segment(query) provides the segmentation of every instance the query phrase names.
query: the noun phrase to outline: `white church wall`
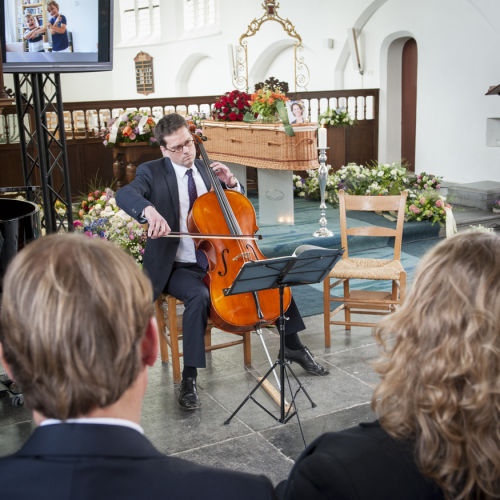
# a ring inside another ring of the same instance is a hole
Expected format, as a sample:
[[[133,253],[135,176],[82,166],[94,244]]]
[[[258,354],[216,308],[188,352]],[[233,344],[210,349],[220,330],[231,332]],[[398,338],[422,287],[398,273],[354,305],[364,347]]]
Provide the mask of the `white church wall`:
[[[469,182],[488,179],[500,181],[500,148],[486,146],[486,125],[488,116],[500,116],[500,100],[493,96],[484,96],[489,84],[497,83],[500,79],[498,60],[500,3],[489,3],[489,9],[482,12],[475,7],[479,4],[483,7],[488,3],[469,0],[445,0],[438,2],[423,0],[417,3],[392,0],[382,5],[365,26],[364,33],[367,39],[367,69],[372,70],[372,61],[381,65],[379,69],[381,92],[380,161],[391,161],[398,157],[397,148],[401,146],[397,136],[400,127],[391,126],[391,121],[401,119],[391,108],[400,97],[390,77],[395,68],[387,68],[384,64],[389,48],[386,40],[403,29],[416,39],[418,50],[416,164],[417,171],[430,171],[455,182]],[[497,25],[490,24],[490,20],[495,20]],[[374,50],[380,51],[378,58]]]
[[[347,2],[340,0],[281,0],[278,12],[283,18],[289,18],[302,38],[305,48],[302,54],[310,70],[309,90],[353,88],[380,88],[379,160],[396,161],[400,156],[400,63],[393,60],[404,37],[414,36],[418,49],[417,129],[416,138],[416,168],[444,176],[447,180],[461,182],[490,179],[500,181],[500,147],[487,146],[487,118],[500,118],[500,97],[484,95],[489,85],[500,83],[497,48],[500,42],[500,3],[496,0],[419,0],[354,0]],[[143,98],[136,92],[133,57],[142,50],[154,57],[155,92],[148,97],[218,94],[233,89],[228,44],[236,45],[251,19],[263,16],[262,0],[218,0],[218,24],[200,36],[183,32],[181,0],[160,0],[162,31],[152,43],[124,44],[120,39],[118,0],[115,0],[115,43],[113,72],[63,75],[63,99],[69,101]],[[287,80],[293,90],[293,50],[289,45],[292,40],[277,23],[267,22],[255,36],[248,38],[250,84],[271,76]],[[353,63],[346,30],[356,26],[363,71],[362,76]],[[327,39],[333,39],[333,49],[328,46]],[[13,87],[7,75],[6,84]]]

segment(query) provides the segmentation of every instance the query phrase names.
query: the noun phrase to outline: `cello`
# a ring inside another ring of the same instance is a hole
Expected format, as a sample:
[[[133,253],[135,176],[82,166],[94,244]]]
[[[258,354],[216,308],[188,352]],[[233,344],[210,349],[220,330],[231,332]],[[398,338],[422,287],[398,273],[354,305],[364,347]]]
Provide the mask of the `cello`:
[[[212,186],[211,190],[196,199],[188,216],[187,225],[189,233],[197,233],[201,236],[215,234],[232,236],[232,238],[198,238],[194,240],[196,248],[205,252],[209,266],[205,280],[210,292],[210,318],[217,328],[230,332],[244,332],[273,323],[280,315],[279,289],[273,289],[226,296],[223,291],[231,286],[244,262],[266,259],[255,242],[255,238],[248,238],[244,235],[253,235],[258,230],[254,208],[248,199],[240,193],[233,191],[225,191],[210,165],[210,161],[199,136],[193,134],[199,152]],[[284,310],[288,309],[291,301],[291,290],[285,287],[283,297]]]

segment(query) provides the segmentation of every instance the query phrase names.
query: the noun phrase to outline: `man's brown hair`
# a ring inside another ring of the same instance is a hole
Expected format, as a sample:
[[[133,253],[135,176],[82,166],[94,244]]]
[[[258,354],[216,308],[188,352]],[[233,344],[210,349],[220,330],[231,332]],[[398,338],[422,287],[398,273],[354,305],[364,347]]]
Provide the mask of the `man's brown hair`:
[[[4,278],[2,304],[0,315],[0,340],[3,344],[4,356],[11,369],[16,382],[21,386],[28,407],[50,418],[67,419],[86,414],[93,409],[107,406],[117,401],[138,375],[142,367],[140,346],[149,321],[153,315],[152,290],[150,282],[132,258],[112,243],[75,234],[48,236],[31,243],[17,255],[10,265]]]

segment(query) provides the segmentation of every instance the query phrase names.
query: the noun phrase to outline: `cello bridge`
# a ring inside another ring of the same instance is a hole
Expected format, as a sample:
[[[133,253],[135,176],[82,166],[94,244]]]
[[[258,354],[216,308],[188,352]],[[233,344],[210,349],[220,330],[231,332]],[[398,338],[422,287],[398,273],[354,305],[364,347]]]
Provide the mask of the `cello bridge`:
[[[241,260],[239,259],[247,260],[251,259],[252,255],[250,252],[244,252],[239,254],[232,259],[234,261]]]

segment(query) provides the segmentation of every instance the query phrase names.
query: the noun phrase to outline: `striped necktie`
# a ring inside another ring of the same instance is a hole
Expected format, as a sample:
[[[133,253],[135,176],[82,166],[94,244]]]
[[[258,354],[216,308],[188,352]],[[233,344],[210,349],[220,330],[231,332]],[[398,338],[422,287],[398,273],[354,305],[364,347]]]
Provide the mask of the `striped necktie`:
[[[193,176],[192,168],[188,168],[186,172],[188,179],[188,184],[189,206],[189,210],[191,210],[194,203],[198,196],[195,182]],[[196,249],[195,251],[196,255],[196,261],[199,267],[205,270],[208,268],[208,261],[206,256],[204,252],[200,250]]]

